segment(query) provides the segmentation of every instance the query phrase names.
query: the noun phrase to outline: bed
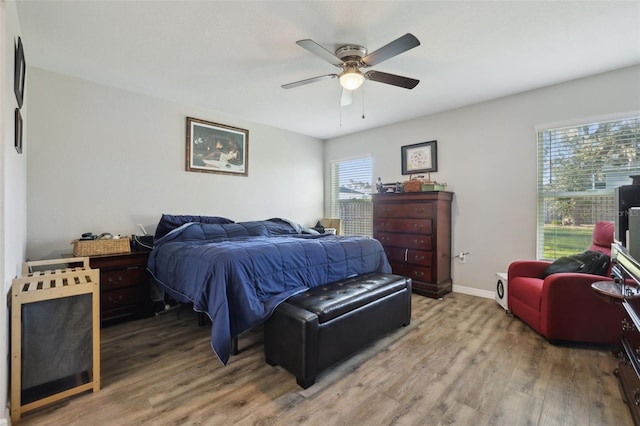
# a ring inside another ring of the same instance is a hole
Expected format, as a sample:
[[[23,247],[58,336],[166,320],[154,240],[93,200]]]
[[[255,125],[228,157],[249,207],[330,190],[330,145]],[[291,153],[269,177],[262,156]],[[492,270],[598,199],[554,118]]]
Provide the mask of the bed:
[[[279,304],[289,297],[310,288],[369,272],[391,273],[391,269],[381,244],[370,237],[323,235],[284,219],[270,219],[259,221],[234,223],[228,220],[211,223],[205,221],[187,222],[164,234],[158,235],[148,261],[148,268],[159,286],[179,302],[192,303],[194,311],[206,313],[211,320],[211,347],[225,366],[230,356],[232,339],[265,321]]]

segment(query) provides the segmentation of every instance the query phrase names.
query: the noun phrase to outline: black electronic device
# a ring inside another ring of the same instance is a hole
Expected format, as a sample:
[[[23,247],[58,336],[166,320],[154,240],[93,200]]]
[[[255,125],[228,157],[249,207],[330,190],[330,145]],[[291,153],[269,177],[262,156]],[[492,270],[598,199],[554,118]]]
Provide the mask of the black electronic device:
[[[631,207],[640,207],[640,184],[634,184],[630,185],[624,185],[615,189],[614,196],[615,232],[614,237],[616,241],[620,242],[623,246],[627,245],[626,235],[629,228],[629,211]]]

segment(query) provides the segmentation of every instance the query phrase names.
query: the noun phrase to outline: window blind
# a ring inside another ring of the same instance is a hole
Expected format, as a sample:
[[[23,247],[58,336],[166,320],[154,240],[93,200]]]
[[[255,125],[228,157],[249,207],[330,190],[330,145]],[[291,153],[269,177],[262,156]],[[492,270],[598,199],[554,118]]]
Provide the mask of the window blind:
[[[341,218],[344,235],[363,235],[372,236],[372,201],[371,197],[372,179],[372,156],[363,157],[332,162],[331,167],[331,218]]]
[[[539,130],[537,135],[538,151],[538,226],[537,255],[539,259],[553,259],[587,250],[591,243],[593,225],[598,221],[614,221],[616,212],[614,208],[614,188],[632,183],[631,175],[640,175],[640,116],[621,119],[589,123],[565,127]]]

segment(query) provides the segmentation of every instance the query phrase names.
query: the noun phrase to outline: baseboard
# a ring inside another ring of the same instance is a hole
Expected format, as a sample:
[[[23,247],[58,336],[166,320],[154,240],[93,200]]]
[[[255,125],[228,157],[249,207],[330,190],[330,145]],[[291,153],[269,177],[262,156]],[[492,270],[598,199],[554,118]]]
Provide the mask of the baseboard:
[[[10,412],[9,408],[6,408],[4,414],[5,417],[4,418],[0,418],[0,426],[11,426],[11,423]]]
[[[466,294],[483,298],[494,299],[495,295],[495,292],[486,290],[484,290],[468,287],[456,285],[452,285],[452,290],[453,292]]]

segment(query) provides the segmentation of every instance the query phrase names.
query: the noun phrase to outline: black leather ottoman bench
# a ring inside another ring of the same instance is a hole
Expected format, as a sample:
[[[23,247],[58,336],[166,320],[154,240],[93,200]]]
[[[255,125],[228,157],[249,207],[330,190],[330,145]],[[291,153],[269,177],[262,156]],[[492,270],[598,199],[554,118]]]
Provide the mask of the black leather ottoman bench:
[[[341,281],[313,288],[289,298],[278,306],[265,324],[264,350],[267,363],[271,365],[279,365],[295,375],[297,383],[304,389],[315,383],[316,375],[322,370],[395,329],[409,325],[411,314],[411,279],[396,275],[377,273],[368,273]]]

